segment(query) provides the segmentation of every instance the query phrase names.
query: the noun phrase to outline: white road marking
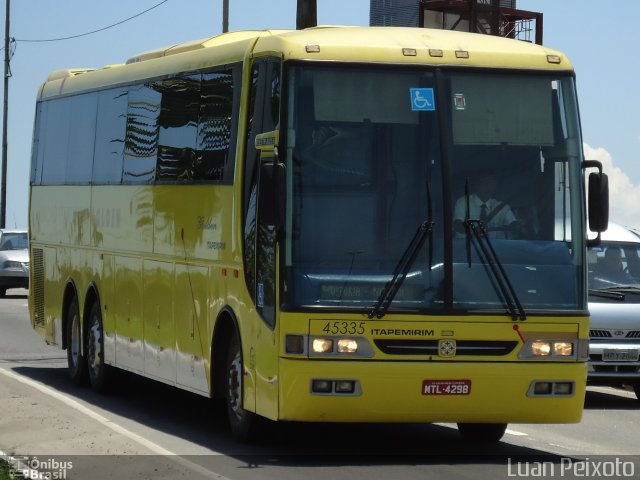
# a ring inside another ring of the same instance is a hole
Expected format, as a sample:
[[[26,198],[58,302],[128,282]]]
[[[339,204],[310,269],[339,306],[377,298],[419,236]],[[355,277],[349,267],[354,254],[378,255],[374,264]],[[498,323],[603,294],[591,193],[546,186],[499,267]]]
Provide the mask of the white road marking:
[[[507,429],[505,433],[508,434],[516,436],[527,436],[529,435],[525,433],[509,429]]]
[[[123,427],[94,411],[72,398],[47,386],[18,374],[10,370],[0,368],[0,374],[29,386],[61,402],[79,412],[91,418],[106,427],[138,443],[156,454],[162,455],[167,457],[173,461],[195,472],[210,478],[218,480],[231,480],[224,476],[209,470],[199,464],[192,462],[161,446]],[[223,455],[221,452],[211,451],[210,455]]]

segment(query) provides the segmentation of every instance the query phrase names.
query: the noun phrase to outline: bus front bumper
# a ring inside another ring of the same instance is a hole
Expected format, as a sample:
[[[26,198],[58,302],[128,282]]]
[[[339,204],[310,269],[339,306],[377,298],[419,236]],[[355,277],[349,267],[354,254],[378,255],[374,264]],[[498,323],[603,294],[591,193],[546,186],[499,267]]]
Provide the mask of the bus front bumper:
[[[422,362],[298,360],[281,358],[280,363],[280,387],[279,420],[315,422],[384,422],[407,423],[456,422],[475,423],[575,423],[581,420],[585,393],[587,370],[585,363],[510,363]],[[548,383],[573,384],[571,393],[533,393],[533,382]],[[355,390],[351,393],[336,393],[336,381],[355,381]],[[312,392],[312,384],[315,379],[315,387],[327,385],[327,381],[333,384],[331,392]]]

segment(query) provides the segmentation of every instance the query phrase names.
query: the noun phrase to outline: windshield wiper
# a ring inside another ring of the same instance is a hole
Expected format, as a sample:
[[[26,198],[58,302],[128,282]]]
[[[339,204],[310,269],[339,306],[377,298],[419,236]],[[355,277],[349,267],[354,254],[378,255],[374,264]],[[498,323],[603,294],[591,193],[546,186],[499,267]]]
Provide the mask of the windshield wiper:
[[[368,314],[368,318],[372,319],[375,317],[379,319],[384,316],[405,279],[427,237],[431,232],[433,227],[433,223],[430,219],[421,223],[404,253],[395,267],[391,280],[387,282],[377,301]]]
[[[434,225],[433,218],[431,192],[429,180],[426,182],[427,206],[427,220],[421,223],[405,251],[395,267],[391,280],[387,282],[376,303],[371,309],[367,317],[371,319],[375,317],[379,319],[384,317],[397,293],[409,272],[428,235],[430,236]],[[428,255],[429,267],[430,272],[432,268],[433,258],[433,243],[430,238]]]
[[[484,257],[484,261],[488,266],[495,280],[512,319],[526,320],[526,313],[504,268],[496,252],[490,239],[484,223],[479,220],[470,218],[469,198],[468,178],[465,184],[466,210],[466,217],[464,223],[467,234],[467,251],[469,267],[471,267],[471,238],[475,239]]]
[[[597,289],[600,291],[615,292],[621,291],[619,292],[625,292],[637,294],[640,294],[640,286],[636,285],[621,284],[614,286],[606,287],[601,289]]]
[[[611,287],[606,289],[589,289],[588,292],[589,296],[593,296],[610,299],[619,300],[621,301],[625,299],[625,295],[621,293],[616,292]]]

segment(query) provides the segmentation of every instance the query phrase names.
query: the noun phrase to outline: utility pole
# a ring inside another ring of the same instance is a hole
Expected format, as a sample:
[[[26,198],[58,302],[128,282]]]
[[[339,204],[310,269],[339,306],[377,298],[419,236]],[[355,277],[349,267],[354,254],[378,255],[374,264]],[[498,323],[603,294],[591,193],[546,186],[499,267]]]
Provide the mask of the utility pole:
[[[223,19],[222,32],[226,34],[229,30],[229,0],[223,0]]]
[[[297,5],[296,28],[298,30],[317,26],[317,0],[297,0]]]
[[[8,116],[8,91],[10,70],[9,72],[10,52],[10,0],[6,0],[5,36],[4,51],[4,93],[3,116],[2,149],[2,176],[0,198],[0,228],[5,228],[6,224],[6,208],[7,166],[7,161],[8,143],[7,138],[8,130],[7,126]]]

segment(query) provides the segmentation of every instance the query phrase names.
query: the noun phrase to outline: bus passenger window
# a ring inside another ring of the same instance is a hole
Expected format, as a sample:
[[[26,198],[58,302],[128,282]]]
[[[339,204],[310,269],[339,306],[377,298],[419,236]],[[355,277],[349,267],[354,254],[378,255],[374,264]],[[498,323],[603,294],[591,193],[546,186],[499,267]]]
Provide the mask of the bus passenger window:
[[[158,122],[161,104],[161,94],[156,83],[150,82],[140,85],[132,86],[129,91],[127,114],[127,126],[125,142],[123,173],[123,183],[132,183],[137,184],[153,182],[155,175],[158,144]]]
[[[197,137],[197,152],[193,169],[193,180],[205,180],[219,182],[223,181],[228,164],[233,162],[233,156],[231,151],[234,102],[234,77],[232,71],[228,71],[205,74],[202,79],[198,130]]]
[[[162,82],[162,102],[159,123],[159,140],[157,170],[158,181],[188,181],[193,179],[193,168],[195,157],[195,152],[200,94],[200,76],[170,78]]]

